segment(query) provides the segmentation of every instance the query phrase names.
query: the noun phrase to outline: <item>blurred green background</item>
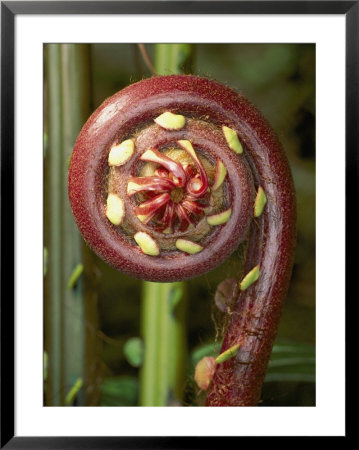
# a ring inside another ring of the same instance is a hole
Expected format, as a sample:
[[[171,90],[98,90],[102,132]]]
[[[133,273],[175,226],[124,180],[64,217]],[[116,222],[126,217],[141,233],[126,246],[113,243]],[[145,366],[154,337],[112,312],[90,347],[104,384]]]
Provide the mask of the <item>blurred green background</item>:
[[[67,165],[76,136],[88,116],[108,97],[129,84],[151,75],[137,44],[95,44],[82,46],[49,44],[44,47],[44,187],[45,216],[44,221],[45,273],[44,320],[45,360],[44,405],[98,405],[123,406],[139,404],[139,377],[143,346],[138,338],[141,334],[141,303],[142,283],[109,267],[84,246],[73,222],[67,197],[66,182]],[[186,70],[215,79],[241,92],[261,110],[279,136],[290,162],[297,195],[298,221],[298,235],[293,275],[261,400],[260,406],[315,406],[315,44],[196,44],[192,46]],[[214,342],[218,344],[221,315],[213,304],[217,284],[235,273],[238,262],[237,253],[221,266],[210,273],[187,282],[185,287],[186,303],[185,325],[187,350],[184,365],[183,398],[170,398],[168,405],[200,406],[202,400],[193,380],[194,365],[201,356],[215,353]],[[145,46],[152,61],[155,57],[155,44]],[[78,118],[75,122],[70,113],[75,110]]]

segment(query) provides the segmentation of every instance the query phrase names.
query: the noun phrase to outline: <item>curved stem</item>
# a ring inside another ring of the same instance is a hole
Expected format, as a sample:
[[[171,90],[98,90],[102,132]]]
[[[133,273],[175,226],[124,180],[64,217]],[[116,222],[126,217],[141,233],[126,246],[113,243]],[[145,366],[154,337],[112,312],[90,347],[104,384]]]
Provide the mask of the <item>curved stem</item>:
[[[142,57],[151,73],[154,75],[156,75],[157,74],[155,69],[150,58],[146,48],[145,44],[138,44],[138,47],[141,53]]]
[[[294,187],[287,160],[277,140],[272,138],[266,142],[258,143],[255,135],[250,129],[247,133],[248,157],[258,190],[266,193],[266,204],[262,214],[254,218],[250,230],[246,261],[243,275],[250,274],[254,268],[259,269],[260,276],[255,278],[253,284],[244,282],[240,284],[240,291],[235,304],[222,346],[221,353],[238,343],[239,349],[235,357],[217,366],[207,397],[207,406],[252,406],[258,403],[281,313],[290,278],[293,260],[296,232],[296,215]]]

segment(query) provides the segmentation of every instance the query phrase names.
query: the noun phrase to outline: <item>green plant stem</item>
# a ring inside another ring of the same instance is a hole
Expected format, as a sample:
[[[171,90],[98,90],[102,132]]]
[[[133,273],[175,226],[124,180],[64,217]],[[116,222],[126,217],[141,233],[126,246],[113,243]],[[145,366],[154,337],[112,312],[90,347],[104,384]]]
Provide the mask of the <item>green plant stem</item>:
[[[67,193],[67,179],[68,163],[76,137],[90,113],[90,45],[48,44],[45,51],[45,68],[46,90],[45,127],[48,138],[47,150],[45,154],[45,243],[48,253],[48,268],[45,279],[45,346],[48,356],[49,373],[46,391],[46,404],[57,406],[65,404],[65,398],[77,379],[85,379],[85,360],[86,320],[83,293],[83,272],[78,270],[83,265],[83,243],[73,219]],[[73,398],[77,405],[85,405],[85,392],[80,387]],[[76,281],[71,279],[77,270]]]
[[[142,333],[145,348],[144,361],[141,373],[141,381],[140,402],[141,406],[166,406],[170,404],[180,404],[183,394],[186,351],[185,301],[184,294],[185,286],[184,282],[170,283],[158,283],[144,282],[142,300]],[[190,62],[192,53],[192,46],[185,44],[156,44],[154,50],[155,58],[154,65],[157,75],[164,75],[180,73],[185,70]]]
[[[145,349],[145,354],[141,377],[141,406],[165,406],[174,401],[181,401],[184,378],[185,344],[185,333],[184,318],[185,310],[184,283],[159,283],[143,282],[142,326]],[[173,299],[177,297],[178,302],[174,306]]]
[[[45,125],[48,131],[48,148],[52,150],[46,152],[45,167],[45,242],[48,252],[48,268],[45,280],[45,316],[46,320],[45,335],[45,346],[48,354],[49,376],[47,381],[46,404],[58,406],[62,403],[63,395],[61,390],[62,380],[61,372],[62,362],[62,341],[61,337],[62,317],[61,301],[63,290],[62,281],[61,248],[62,225],[61,216],[61,193],[63,184],[62,169],[62,145],[63,141],[61,127],[62,110],[61,91],[61,48],[57,45],[49,45],[46,50],[45,70],[46,78],[46,112]]]
[[[193,65],[194,47],[190,44],[155,44],[154,53],[155,63],[154,65],[157,75],[167,75],[192,72],[191,71]]]

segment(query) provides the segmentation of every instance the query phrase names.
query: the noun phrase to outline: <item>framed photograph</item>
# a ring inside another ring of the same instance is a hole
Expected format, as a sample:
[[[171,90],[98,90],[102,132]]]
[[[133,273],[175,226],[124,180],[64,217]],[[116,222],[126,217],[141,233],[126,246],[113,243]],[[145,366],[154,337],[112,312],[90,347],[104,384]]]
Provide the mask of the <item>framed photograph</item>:
[[[358,187],[358,50],[359,2],[124,1],[104,2],[25,2],[1,1],[1,261],[1,448],[198,448],[218,439],[263,436],[346,436],[345,395],[345,289],[353,278],[345,245],[353,228],[346,215]]]

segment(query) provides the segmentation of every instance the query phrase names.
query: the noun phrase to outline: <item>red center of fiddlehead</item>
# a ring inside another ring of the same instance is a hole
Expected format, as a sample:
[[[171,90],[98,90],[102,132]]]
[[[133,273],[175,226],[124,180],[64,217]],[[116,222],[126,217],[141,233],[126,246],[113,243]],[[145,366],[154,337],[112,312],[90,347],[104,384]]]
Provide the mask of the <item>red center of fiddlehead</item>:
[[[187,153],[180,150],[171,150],[172,154],[177,155],[177,160],[155,149],[150,149],[139,158],[143,161],[154,162],[157,167],[152,168],[153,174],[149,176],[131,177],[128,182],[128,196],[139,194],[139,205],[134,209],[135,213],[142,223],[151,225],[158,231],[165,233],[174,233],[174,231],[186,231],[191,225],[195,225],[205,213],[205,209],[208,205],[209,193],[209,186],[208,177],[201,161],[196,154],[194,158],[189,155],[192,161],[188,162],[183,153]]]

